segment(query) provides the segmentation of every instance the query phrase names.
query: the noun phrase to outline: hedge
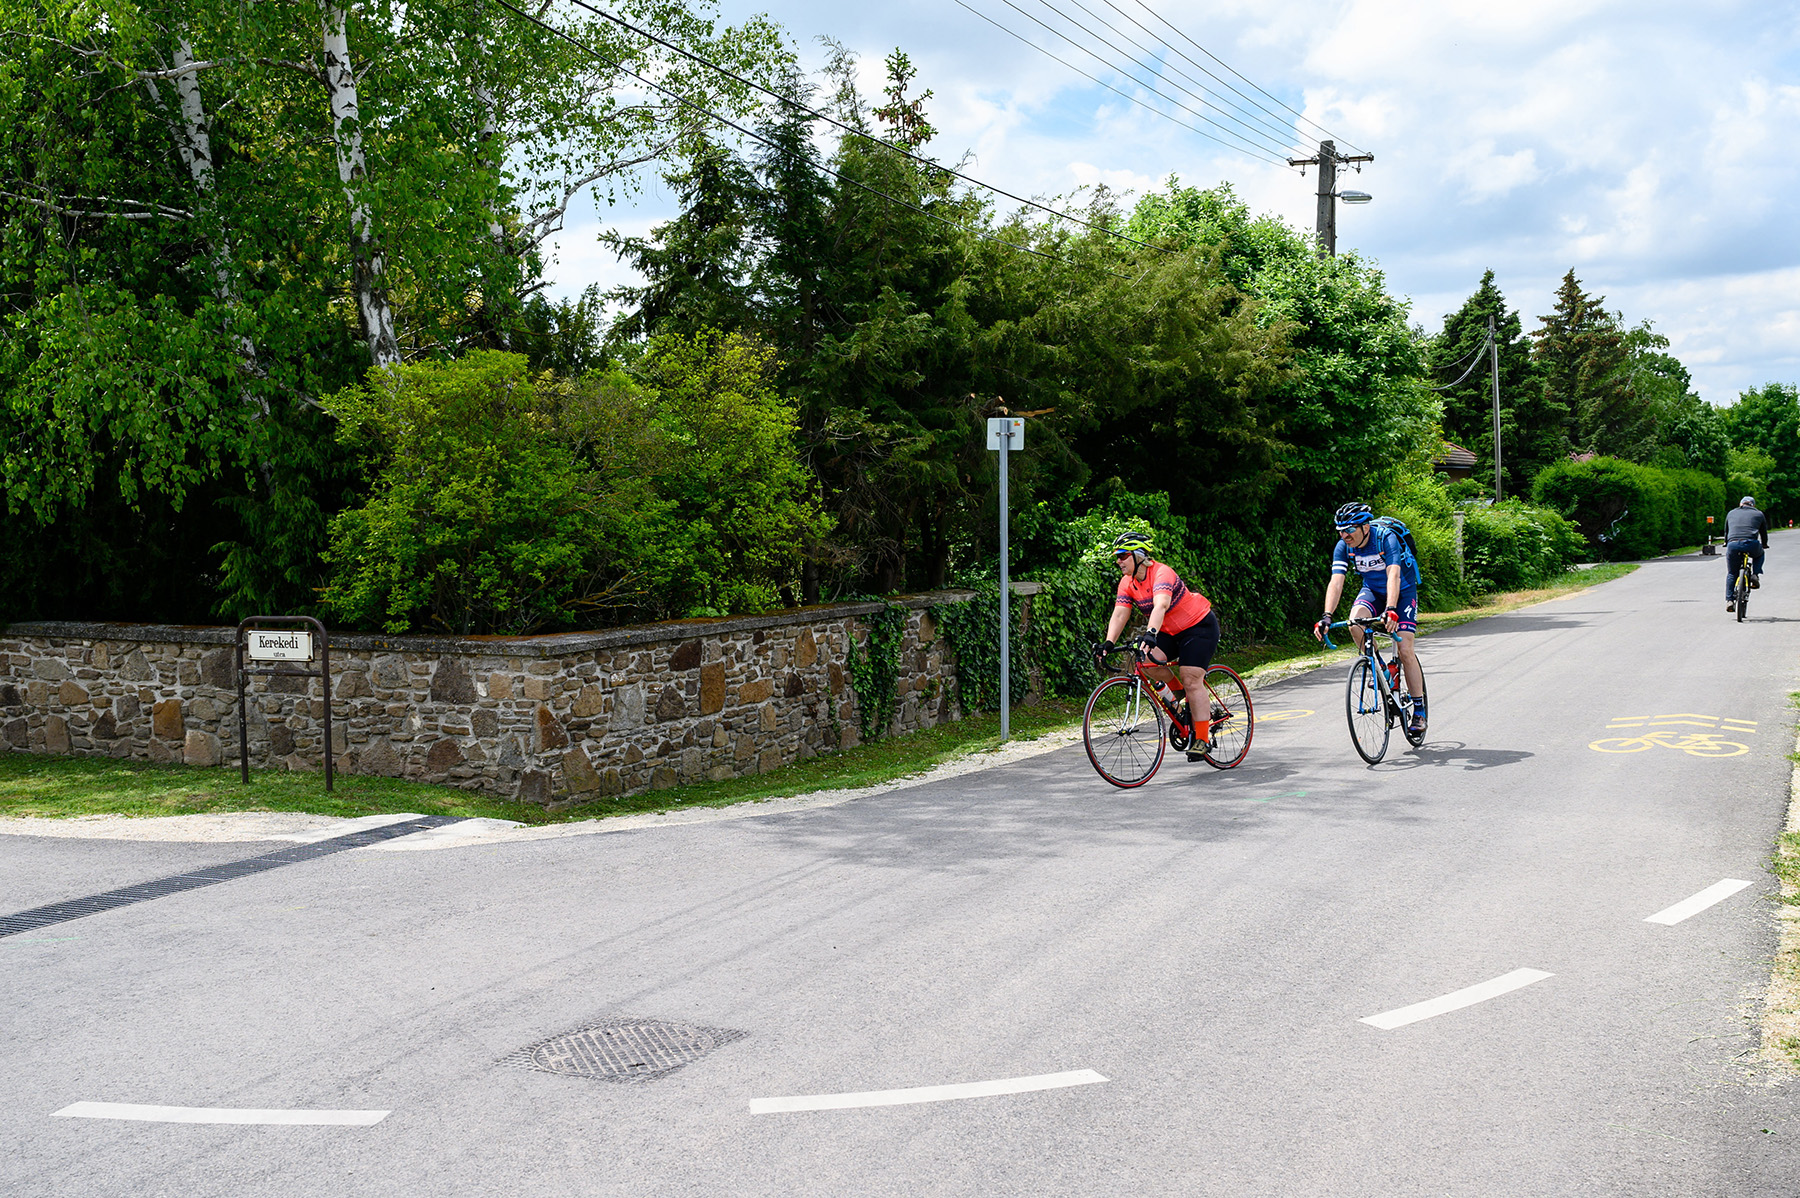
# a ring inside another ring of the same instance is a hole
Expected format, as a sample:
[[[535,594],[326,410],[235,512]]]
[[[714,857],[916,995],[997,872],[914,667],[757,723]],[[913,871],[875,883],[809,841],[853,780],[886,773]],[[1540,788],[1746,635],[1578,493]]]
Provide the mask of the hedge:
[[[1529,506],[1518,500],[1508,500],[1496,505],[1470,505],[1464,508],[1464,561],[1468,586],[1475,592],[1506,591],[1541,587],[1557,579],[1582,557],[1587,545],[1574,524],[1551,509]]]
[[[1697,470],[1650,467],[1614,458],[1599,457],[1583,462],[1560,462],[1540,471],[1533,484],[1533,500],[1574,521],[1599,558],[1630,559],[1652,556],[1677,547],[1699,543],[1706,536],[1706,515],[1722,516],[1726,510],[1724,483],[1716,477]]]

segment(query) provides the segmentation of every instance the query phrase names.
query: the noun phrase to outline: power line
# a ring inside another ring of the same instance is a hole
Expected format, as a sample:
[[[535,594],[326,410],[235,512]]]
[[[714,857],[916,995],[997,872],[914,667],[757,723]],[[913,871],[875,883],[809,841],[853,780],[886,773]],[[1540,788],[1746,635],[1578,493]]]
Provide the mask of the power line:
[[[1337,136],[1265,90],[1206,49],[1149,7],[1145,0],[1136,0],[1139,6],[1207,57],[1279,106],[1314,128],[1319,133],[1336,141]],[[1345,139],[1344,144],[1361,152],[1368,152]]]
[[[856,136],[883,146],[917,163],[948,174],[1024,205],[1143,248],[1166,252],[1157,247],[1106,227],[1068,214],[1048,205],[1020,196],[951,168],[943,166],[897,145],[801,104],[796,100],[730,70],[584,0],[570,0],[571,3],[639,36],[643,37],[744,86],[760,92],[797,111],[833,126],[846,134]]]
[[[1440,392],[1449,390],[1458,386],[1468,379],[1475,369],[1481,364],[1480,353],[1488,349],[1493,342],[1493,337],[1491,329],[1477,350],[1476,355],[1462,375],[1451,383],[1431,388],[1431,390]]]
[[[1227,119],[1238,125],[1257,138],[1272,142],[1276,151],[1285,154],[1294,144],[1287,141],[1274,141],[1267,131],[1245,122],[1235,112],[1228,109],[1222,97],[1199,84],[1204,96],[1179,83],[1172,83],[1175,89],[1190,97],[1203,106],[1207,105],[1209,99],[1219,102],[1213,106]],[[1163,82],[1169,82],[1166,76],[1159,72],[1155,66],[1143,62],[1139,59],[1130,55],[1091,28],[1076,20],[1047,0],[1038,0],[1039,4],[1051,11],[1085,35],[1092,38],[1117,54],[1123,56],[1135,67],[1140,67],[1154,79]],[[1081,5],[1078,0],[1070,0],[1073,4],[1099,23],[1111,33],[1130,44],[1145,56],[1150,56],[1150,52],[1127,35],[1107,24],[1103,20]],[[1107,63],[1122,74],[1136,78],[1115,63]],[[1081,47],[1098,61],[1107,62],[1091,51]],[[1162,95],[1157,91],[1155,83],[1147,83],[1154,94]],[[1209,118],[1203,118],[1216,125],[1219,124]],[[1073,44],[1072,40],[1059,33]],[[1196,110],[1188,109],[1191,113]],[[1171,99],[1171,103],[1178,103]],[[1217,127],[1224,128],[1223,124]]]
[[[1246,150],[1223,141],[1220,137],[1193,126],[1153,107],[1142,100],[1089,74],[1047,49],[1040,46],[971,6],[963,0],[955,0],[959,5],[990,24],[1092,82],[1159,116],[1229,149],[1280,165],[1287,165],[1284,160],[1269,154],[1260,147]]]
[[[1256,150],[1269,151],[1270,147],[1253,143],[1202,112],[1192,108],[1158,91],[1154,83],[1140,79],[1082,45],[1010,0],[1000,0],[1007,6],[1090,57],[1105,67],[1127,77],[1160,98],[1222,131],[1227,136]],[[1276,146],[1272,152],[1280,155],[1284,147]],[[1157,113],[1170,120],[1165,113]]]
[[[1301,140],[1299,132],[1292,120],[1283,117],[1239,91],[1226,80],[1222,79],[1178,47],[1168,45],[1167,49],[1228,90],[1248,107],[1243,110],[1264,120],[1268,126],[1284,136],[1291,134],[1296,142]],[[1109,8],[1148,36],[1155,37],[1151,31],[1112,0],[1102,0]],[[1210,90],[1201,85],[1207,92],[1223,102],[1230,103]]]
[[[601,53],[567,32],[557,29],[506,0],[495,0],[499,5],[532,24],[576,47],[610,68],[635,79],[649,87],[668,96],[681,106],[691,109],[753,140],[772,148],[778,148],[775,142],[638,73]],[[879,190],[823,164],[818,164],[820,170],[843,182],[956,229],[1019,251],[1072,267],[1080,265],[1062,257],[1016,243],[980,230],[957,224],[921,206]],[[1104,273],[1129,281],[1132,277],[1100,266]]]

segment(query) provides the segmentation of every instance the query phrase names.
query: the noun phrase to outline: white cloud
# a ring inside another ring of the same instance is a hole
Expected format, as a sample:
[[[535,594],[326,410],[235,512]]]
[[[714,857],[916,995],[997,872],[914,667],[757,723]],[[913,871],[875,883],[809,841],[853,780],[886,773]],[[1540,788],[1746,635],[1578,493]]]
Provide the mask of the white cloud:
[[[1140,195],[1156,188],[1158,181],[1146,175],[1127,170],[1104,170],[1091,164],[1077,161],[1069,164],[1069,172],[1080,187],[1092,187],[1099,184],[1119,193],[1133,193]]]

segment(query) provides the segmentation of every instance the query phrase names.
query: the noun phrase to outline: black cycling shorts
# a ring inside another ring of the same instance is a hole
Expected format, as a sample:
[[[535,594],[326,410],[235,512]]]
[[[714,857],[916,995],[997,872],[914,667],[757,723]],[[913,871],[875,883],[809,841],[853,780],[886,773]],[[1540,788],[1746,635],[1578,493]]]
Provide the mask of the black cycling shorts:
[[[1166,660],[1178,661],[1181,666],[1204,669],[1210,664],[1221,637],[1221,626],[1215,612],[1209,612],[1205,618],[1176,635],[1161,631],[1157,633],[1157,648],[1161,650]]]

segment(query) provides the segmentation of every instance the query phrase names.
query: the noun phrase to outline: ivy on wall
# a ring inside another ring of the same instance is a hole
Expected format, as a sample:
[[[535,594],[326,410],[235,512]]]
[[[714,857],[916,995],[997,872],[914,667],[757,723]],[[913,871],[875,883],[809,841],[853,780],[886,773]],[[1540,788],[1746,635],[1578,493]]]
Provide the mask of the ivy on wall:
[[[857,697],[860,731],[863,742],[876,740],[890,729],[897,707],[899,650],[907,625],[907,608],[891,604],[863,619],[869,629],[865,644],[859,648],[854,636],[850,636],[846,653],[846,665],[851,686]]]
[[[999,587],[997,581],[983,581],[975,585],[976,595],[968,601],[934,608],[932,614],[956,655],[958,700],[966,713],[999,709]],[[1026,617],[1029,607],[1015,595],[1009,623],[1010,668],[1010,695],[1012,706],[1023,704],[1035,662]]]

